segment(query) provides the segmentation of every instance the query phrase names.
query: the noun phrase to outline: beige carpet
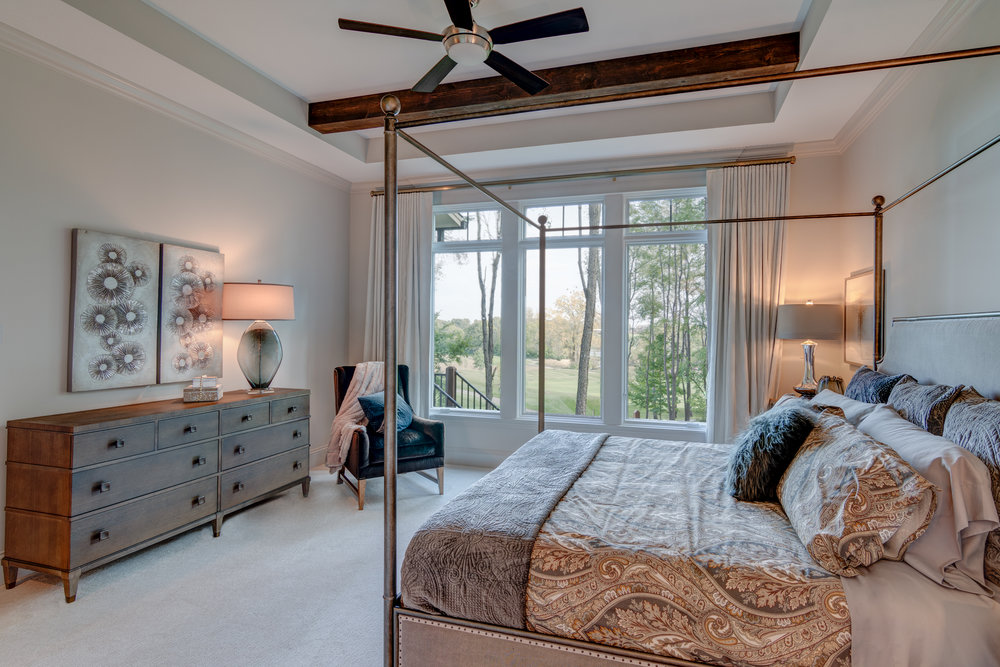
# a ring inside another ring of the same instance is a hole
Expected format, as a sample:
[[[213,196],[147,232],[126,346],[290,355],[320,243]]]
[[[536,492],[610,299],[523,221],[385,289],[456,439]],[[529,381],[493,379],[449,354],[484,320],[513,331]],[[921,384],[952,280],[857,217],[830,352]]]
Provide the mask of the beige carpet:
[[[16,588],[0,591],[0,665],[316,665],[377,666],[382,664],[383,483],[370,481],[365,511],[358,513],[354,496],[323,469],[314,471],[310,497],[304,500],[298,488],[225,519],[220,538],[214,539],[208,525],[81,576],[76,603],[66,604],[58,578],[21,570]],[[438,496],[435,484],[413,473],[399,477],[397,489],[400,545],[404,545],[427,516],[486,472],[479,469],[449,467],[446,472],[446,496]]]

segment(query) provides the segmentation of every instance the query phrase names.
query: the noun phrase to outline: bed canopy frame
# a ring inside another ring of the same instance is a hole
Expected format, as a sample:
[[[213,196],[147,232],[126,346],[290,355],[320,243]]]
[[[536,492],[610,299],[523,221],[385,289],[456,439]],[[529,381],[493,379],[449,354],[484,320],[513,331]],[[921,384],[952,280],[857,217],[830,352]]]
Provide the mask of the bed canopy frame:
[[[548,232],[545,215],[533,221],[515,207],[490,191],[486,186],[515,185],[553,181],[576,180],[759,164],[794,163],[793,157],[695,164],[484,182],[477,182],[407,133],[402,128],[423,125],[429,122],[399,122],[400,100],[392,95],[385,95],[380,104],[384,117],[384,271],[385,455],[383,637],[384,664],[388,667],[396,663],[395,615],[399,608],[397,574],[396,503],[397,460],[396,444],[397,348],[398,315],[397,310],[397,196],[399,192],[439,191],[467,187],[472,187],[538,231],[539,237],[538,431],[545,430],[545,265],[547,233],[628,228],[623,224],[565,228]],[[715,219],[702,221],[705,225],[781,221],[825,220],[849,218],[873,218],[874,301],[872,366],[877,368],[884,358],[884,321],[883,218],[887,212],[1000,142],[998,135],[886,205],[884,195],[874,195],[870,211]],[[691,84],[672,89],[671,94],[819,77],[981,57],[1000,54],[999,46],[994,46],[821,68],[702,84]],[[399,137],[461,179],[462,183],[436,186],[399,187],[397,180],[397,149]],[[558,645],[571,653],[592,653],[594,649],[582,642],[513,629],[504,629],[507,634],[524,642]],[[600,650],[607,656],[618,656],[633,664],[668,664],[689,665],[695,663],[602,646]],[[495,636],[499,628],[460,619],[447,619],[462,627]],[[643,227],[671,227],[686,223],[649,223]],[[434,618],[418,612],[405,612],[416,620]],[[483,117],[497,114],[485,111],[468,117]]]

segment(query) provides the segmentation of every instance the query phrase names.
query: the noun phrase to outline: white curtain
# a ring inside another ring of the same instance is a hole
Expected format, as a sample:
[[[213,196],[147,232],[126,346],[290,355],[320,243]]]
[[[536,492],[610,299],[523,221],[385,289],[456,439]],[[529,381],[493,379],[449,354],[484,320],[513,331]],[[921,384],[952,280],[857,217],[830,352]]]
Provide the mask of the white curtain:
[[[709,321],[707,438],[709,442],[729,442],[751,417],[766,409],[771,387],[776,386],[781,351],[776,336],[777,309],[782,295],[782,258],[785,221],[764,222],[710,225],[708,234],[710,290]],[[732,167],[709,171],[707,175],[708,219],[784,215],[787,207],[788,164]]]
[[[433,232],[432,197],[431,193],[400,193],[397,202],[398,240],[397,355],[399,363],[410,367],[409,391],[413,410],[416,414],[427,416],[429,407],[428,392],[430,372],[430,316],[432,265],[431,245]],[[364,361],[383,360],[385,315],[384,306],[384,194],[372,198],[370,249],[365,324]]]

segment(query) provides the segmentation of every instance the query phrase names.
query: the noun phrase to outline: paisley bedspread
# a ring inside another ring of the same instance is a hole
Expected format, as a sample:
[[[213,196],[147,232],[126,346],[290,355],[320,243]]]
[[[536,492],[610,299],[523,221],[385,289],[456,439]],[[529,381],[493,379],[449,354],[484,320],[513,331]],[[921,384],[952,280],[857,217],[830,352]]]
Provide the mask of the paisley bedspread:
[[[728,446],[722,445],[610,437],[549,515],[533,544],[526,597],[526,619],[529,630],[712,664],[725,665],[845,665],[850,663],[850,616],[840,578],[815,565],[778,504],[737,502],[723,490]]]

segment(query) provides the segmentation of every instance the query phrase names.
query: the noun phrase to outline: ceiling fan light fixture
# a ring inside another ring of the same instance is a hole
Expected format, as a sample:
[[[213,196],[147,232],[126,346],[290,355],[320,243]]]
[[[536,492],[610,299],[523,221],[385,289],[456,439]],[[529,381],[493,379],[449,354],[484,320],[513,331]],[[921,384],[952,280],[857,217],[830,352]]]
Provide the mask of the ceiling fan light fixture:
[[[475,23],[472,31],[463,30],[452,26],[447,29],[443,41],[448,57],[460,65],[476,65],[485,61],[492,49],[492,42],[487,31]]]

